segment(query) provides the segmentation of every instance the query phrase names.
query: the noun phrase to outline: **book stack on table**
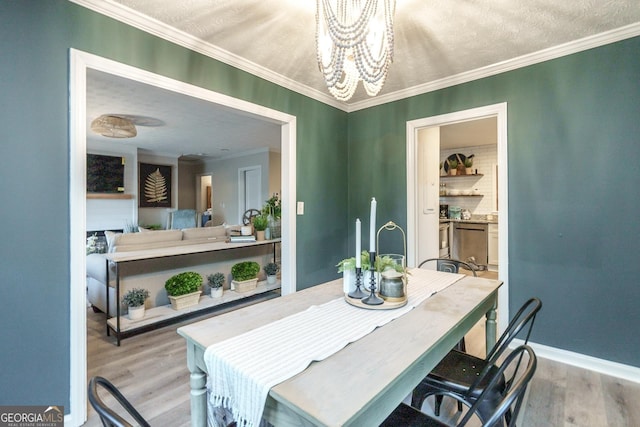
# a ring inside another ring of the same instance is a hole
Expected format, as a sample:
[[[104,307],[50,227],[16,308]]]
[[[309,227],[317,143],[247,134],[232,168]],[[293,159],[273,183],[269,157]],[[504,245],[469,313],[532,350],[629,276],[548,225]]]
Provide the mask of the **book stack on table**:
[[[255,242],[256,240],[255,236],[253,235],[245,235],[247,236],[239,235],[233,235],[229,236],[229,242],[232,243],[238,243]]]

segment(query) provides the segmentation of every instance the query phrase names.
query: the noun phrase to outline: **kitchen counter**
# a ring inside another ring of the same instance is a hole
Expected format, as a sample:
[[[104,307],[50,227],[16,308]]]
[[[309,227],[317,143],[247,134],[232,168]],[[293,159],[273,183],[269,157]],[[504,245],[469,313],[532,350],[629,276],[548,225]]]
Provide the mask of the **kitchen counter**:
[[[487,220],[485,215],[475,215],[468,220],[444,218],[440,218],[439,221],[441,223],[470,223],[491,224],[498,224],[498,220],[495,215],[492,220]]]

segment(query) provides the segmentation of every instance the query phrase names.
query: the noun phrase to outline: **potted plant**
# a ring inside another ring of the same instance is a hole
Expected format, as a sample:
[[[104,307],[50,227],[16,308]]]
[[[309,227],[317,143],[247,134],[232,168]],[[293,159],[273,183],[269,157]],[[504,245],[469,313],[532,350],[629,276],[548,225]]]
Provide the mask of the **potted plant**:
[[[456,175],[457,171],[458,163],[458,161],[454,159],[449,159],[451,160],[448,160],[449,167],[449,171],[450,175]]]
[[[133,288],[125,293],[122,299],[122,303],[128,307],[128,316],[130,320],[135,320],[143,318],[145,313],[145,302],[149,295],[149,291],[145,289]]]
[[[232,290],[239,292],[245,292],[256,288],[258,279],[258,274],[260,270],[260,265],[254,261],[244,261],[233,265],[231,271],[232,279]]]
[[[261,214],[253,217],[253,225],[256,231],[256,238],[258,241],[265,240],[265,231],[268,225],[268,218],[265,214]]]
[[[281,237],[281,202],[277,193],[275,193],[272,197],[266,201],[262,211],[263,214],[267,215],[268,221],[268,229],[270,232],[270,238],[277,238]]]
[[[211,289],[210,294],[211,298],[220,298],[223,294],[223,288],[225,277],[223,273],[217,272],[207,276],[208,283]]]
[[[465,172],[466,175],[472,175],[473,173],[472,169],[471,169],[473,165],[473,155],[468,157],[464,160]]]
[[[343,273],[343,289],[345,293],[348,293],[355,289],[356,285],[356,261],[355,257],[352,257],[341,260],[336,266],[338,267],[338,273]],[[362,274],[361,285],[364,286],[364,289],[368,289],[370,278],[370,259],[369,252],[365,251],[361,251],[361,264]]]
[[[271,262],[267,264],[263,267],[263,268],[267,276],[267,282],[268,284],[272,284],[276,283],[277,278],[277,274],[279,270],[279,266],[275,263]]]
[[[173,309],[177,310],[194,305],[198,304],[201,292],[200,288],[202,284],[203,280],[201,275],[195,272],[183,272],[170,277],[165,283],[165,288],[171,302]]]

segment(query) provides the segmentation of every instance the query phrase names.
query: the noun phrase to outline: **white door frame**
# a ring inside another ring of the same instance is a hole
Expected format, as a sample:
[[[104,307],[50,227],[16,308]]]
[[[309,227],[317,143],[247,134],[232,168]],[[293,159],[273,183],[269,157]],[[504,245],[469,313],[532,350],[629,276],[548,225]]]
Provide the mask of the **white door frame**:
[[[70,238],[70,412],[65,418],[65,425],[80,426],[85,422],[87,415],[86,298],[86,144],[86,94],[87,68],[112,74],[253,114],[261,116],[266,120],[281,125],[282,236],[281,258],[282,262],[282,294],[295,293],[296,273],[296,220],[295,211],[296,189],[296,117],[288,114],[192,85],[75,49],[70,49],[69,105],[70,111],[69,131],[70,135],[69,165],[70,169],[69,200],[70,216],[69,220]]]
[[[501,332],[508,323],[509,316],[508,309],[508,274],[509,270],[508,257],[508,168],[507,141],[507,102],[445,114],[413,120],[406,123],[407,211],[407,262],[409,266],[416,266],[418,218],[418,193],[419,189],[418,176],[418,131],[423,128],[439,126],[488,117],[497,117],[497,143],[498,163],[500,170],[498,181],[499,219],[498,227],[499,233],[499,266],[498,271],[499,277],[504,283],[499,292],[498,303],[498,327]]]

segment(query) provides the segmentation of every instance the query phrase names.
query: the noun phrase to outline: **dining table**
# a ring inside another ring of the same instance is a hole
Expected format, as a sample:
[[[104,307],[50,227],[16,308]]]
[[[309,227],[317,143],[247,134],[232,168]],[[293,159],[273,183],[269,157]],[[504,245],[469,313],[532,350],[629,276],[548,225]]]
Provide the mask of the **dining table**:
[[[457,274],[455,281],[424,300],[400,316],[373,330],[320,361],[313,361],[302,371],[270,388],[263,409],[262,418],[274,426],[370,426],[379,425],[475,324],[485,316],[486,349],[491,349],[497,339],[496,310],[501,281]],[[180,327],[177,332],[186,339],[187,361],[190,377],[192,426],[203,427],[207,425],[207,381],[208,369],[204,354],[208,348],[238,337],[269,324],[279,322],[315,306],[339,299],[346,299],[341,278],[301,290],[297,292]],[[367,310],[357,305],[351,305],[352,310]],[[410,268],[409,283],[413,280]],[[246,351],[252,352],[251,346],[247,346]]]

